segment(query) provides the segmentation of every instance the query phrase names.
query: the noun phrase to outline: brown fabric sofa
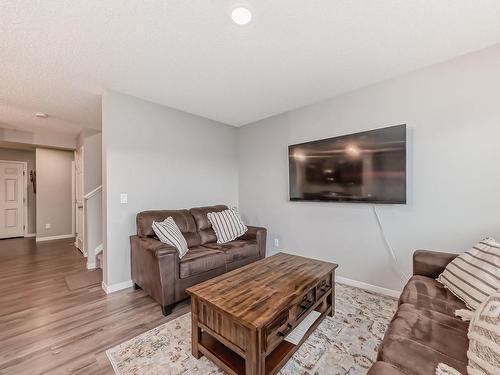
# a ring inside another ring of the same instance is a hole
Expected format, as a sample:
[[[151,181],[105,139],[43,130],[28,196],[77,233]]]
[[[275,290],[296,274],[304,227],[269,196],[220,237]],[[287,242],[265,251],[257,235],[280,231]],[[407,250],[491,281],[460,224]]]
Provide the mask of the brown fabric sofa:
[[[455,310],[466,308],[465,304],[435,280],[444,269],[457,255],[447,253],[419,250],[414,253],[413,260],[413,275],[404,288],[399,300],[399,307],[389,326],[379,349],[377,361],[368,372],[369,375],[398,375],[402,374],[413,375],[433,375],[439,362],[443,362],[466,375],[468,340],[467,335],[468,323],[455,316]]]
[[[217,206],[193,208],[186,210],[145,211],[137,214],[137,235],[130,236],[131,246],[132,278],[135,288],[140,288],[145,291],[161,305],[164,315],[170,314],[173,305],[178,302],[188,297],[184,290],[191,286],[265,257],[266,245],[266,229],[262,228],[249,226],[247,232],[241,237],[231,242],[224,244],[217,244],[215,234],[207,217],[208,212],[218,212],[228,208],[222,204]],[[173,247],[158,240],[152,229],[152,221],[162,221],[170,216],[173,218],[188,243],[189,250],[183,258],[179,259],[177,250]]]

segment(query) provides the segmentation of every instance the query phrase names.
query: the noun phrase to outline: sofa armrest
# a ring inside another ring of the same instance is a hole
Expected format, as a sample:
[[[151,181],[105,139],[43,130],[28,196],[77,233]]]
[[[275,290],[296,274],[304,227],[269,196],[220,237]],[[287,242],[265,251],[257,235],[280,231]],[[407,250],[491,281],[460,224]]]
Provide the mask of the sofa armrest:
[[[141,250],[148,251],[152,252],[157,258],[163,256],[170,254],[178,254],[177,249],[170,245],[162,242],[157,239],[148,237],[143,238],[136,236],[132,236],[132,237],[136,244]]]
[[[139,286],[164,307],[173,304],[175,300],[175,288],[177,276],[179,273],[179,258],[177,250],[173,247],[158,240],[153,238],[143,238],[136,235],[130,237],[131,249],[131,264],[132,278],[133,282]]]
[[[425,250],[416,250],[413,255],[413,274],[416,275],[426,276],[432,278],[437,278],[444,270],[449,263],[459,255],[457,254]]]
[[[367,374],[368,375],[405,375],[405,372],[404,372],[394,365],[390,363],[381,361],[376,361],[369,370]]]
[[[239,238],[245,240],[256,240],[258,245],[259,251],[259,256],[261,259],[265,258],[266,250],[266,245],[267,229],[262,227],[247,226],[248,229],[246,233]]]

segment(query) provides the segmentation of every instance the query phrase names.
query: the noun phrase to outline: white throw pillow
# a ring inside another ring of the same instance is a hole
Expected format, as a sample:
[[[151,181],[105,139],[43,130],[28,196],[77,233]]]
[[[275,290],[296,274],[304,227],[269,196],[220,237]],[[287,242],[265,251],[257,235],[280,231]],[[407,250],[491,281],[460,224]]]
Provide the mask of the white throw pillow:
[[[500,291],[497,291],[486,299],[477,309],[470,323],[468,332],[469,346],[467,353],[468,361],[467,373],[471,375],[490,374],[500,374]]]
[[[470,250],[460,255],[453,260],[438,277],[437,280],[459,298],[465,302],[468,307],[474,310],[492,294],[500,288],[500,244],[490,237],[481,241]]]
[[[449,366],[444,363],[439,363],[436,369],[435,374],[436,375],[464,375],[457,370],[456,369]]]
[[[212,212],[207,214],[208,219],[212,225],[216,235],[217,239],[217,243],[221,244],[229,242],[243,235],[248,229],[242,220],[238,212],[235,208],[233,208],[218,212]]]
[[[152,228],[158,238],[161,242],[166,243],[176,248],[179,254],[179,258],[181,258],[187,253],[188,249],[187,243],[185,239],[172,217],[169,217],[162,222],[153,221]]]
[[[468,360],[467,373],[469,375],[500,374],[500,291],[497,291],[486,299],[473,313],[469,327],[468,332],[469,345],[467,353]],[[444,363],[440,363],[436,369],[435,375],[463,375],[455,369],[450,367]]]

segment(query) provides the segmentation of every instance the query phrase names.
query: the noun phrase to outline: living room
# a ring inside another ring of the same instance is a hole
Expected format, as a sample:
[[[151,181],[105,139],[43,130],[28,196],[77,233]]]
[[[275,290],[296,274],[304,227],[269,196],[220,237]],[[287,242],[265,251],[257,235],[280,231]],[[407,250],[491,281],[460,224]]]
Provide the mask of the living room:
[[[500,125],[500,4],[494,1],[396,2],[387,0],[375,2],[218,2],[212,3],[142,2],[2,3],[2,46],[0,121],[2,128],[24,132],[29,114],[41,111],[50,115],[46,122],[76,124],[74,134],[102,134],[102,164],[88,173],[102,173],[102,283],[68,292],[63,277],[77,271],[86,272],[87,262],[70,244],[48,241],[36,246],[24,239],[1,240],[0,251],[5,262],[2,279],[9,288],[0,313],[6,325],[2,338],[12,349],[0,349],[0,372],[22,373],[215,374],[225,372],[231,374],[475,374],[500,372],[499,345],[482,342],[496,356],[489,362],[474,355],[472,328],[480,312],[500,298],[499,206]],[[48,268],[10,271],[34,249],[61,270],[52,276],[56,292],[50,296],[47,279],[31,279],[48,294],[32,303],[25,298],[17,310],[11,303],[33,294],[21,283],[21,272],[49,273]],[[215,217],[227,211],[244,232],[223,241]],[[483,263],[472,270],[457,263],[471,252]],[[397,129],[398,156],[387,150],[389,129]],[[163,239],[155,225],[171,217],[174,225]],[[459,267],[476,278],[465,282],[472,291],[454,279]],[[378,163],[361,161],[360,155],[372,155],[380,147]],[[213,321],[235,328],[236,338]],[[174,232],[186,244],[175,245],[170,237]],[[68,263],[63,270],[59,254],[67,254]],[[29,131],[41,131],[33,121]],[[321,164],[321,176],[312,170]]]

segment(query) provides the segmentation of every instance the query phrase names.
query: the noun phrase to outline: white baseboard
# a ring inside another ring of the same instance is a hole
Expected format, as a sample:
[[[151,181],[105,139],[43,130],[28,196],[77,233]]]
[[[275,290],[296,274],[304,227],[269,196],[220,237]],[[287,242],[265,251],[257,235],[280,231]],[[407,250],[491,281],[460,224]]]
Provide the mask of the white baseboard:
[[[44,237],[36,237],[36,242],[48,241],[62,239],[73,238],[74,236],[74,234],[65,234],[67,235],[63,235]]]
[[[36,233],[28,233],[23,237],[27,238],[36,237]]]
[[[128,281],[110,285],[108,286],[103,280],[102,285],[102,289],[108,294],[121,290],[129,288],[133,286],[133,284],[132,280],[128,280]]]
[[[87,262],[87,266],[86,264],[87,269],[92,270],[90,269],[94,269],[96,268],[96,264],[94,261],[93,263]]]
[[[401,294],[401,291],[394,290],[381,287],[363,282],[339,276],[335,276],[335,280],[341,283],[351,286],[359,288],[373,292],[389,296],[399,298]]]

